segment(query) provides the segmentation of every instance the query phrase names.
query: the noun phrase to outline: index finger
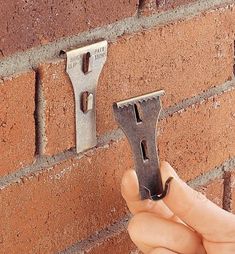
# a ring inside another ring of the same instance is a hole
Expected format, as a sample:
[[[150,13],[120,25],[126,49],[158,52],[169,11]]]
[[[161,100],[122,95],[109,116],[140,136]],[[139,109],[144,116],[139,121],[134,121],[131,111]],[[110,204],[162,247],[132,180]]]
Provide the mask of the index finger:
[[[171,181],[169,194],[164,198],[164,201],[169,208],[181,219],[187,224],[193,228],[198,232],[204,236],[207,240],[212,241],[217,241],[219,242],[224,241],[229,242],[235,240],[235,216],[218,207],[214,203],[210,201],[204,196],[191,188],[178,177],[175,176],[175,172],[171,166],[167,163],[163,162],[161,166],[161,171],[163,183],[167,180],[169,176],[174,176],[174,179]]]

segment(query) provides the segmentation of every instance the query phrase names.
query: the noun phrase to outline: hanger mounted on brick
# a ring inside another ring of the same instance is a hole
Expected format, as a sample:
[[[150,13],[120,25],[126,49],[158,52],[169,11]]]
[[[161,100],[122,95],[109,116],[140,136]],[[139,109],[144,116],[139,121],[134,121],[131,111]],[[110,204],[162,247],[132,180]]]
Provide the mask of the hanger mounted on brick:
[[[135,163],[135,167],[139,183],[140,193],[142,199],[148,199],[159,200],[165,197],[169,190],[169,185],[172,177],[168,178],[163,189],[163,186],[160,172],[158,154],[156,148],[156,128],[161,108],[160,96],[164,95],[164,91],[160,91],[114,103],[113,106],[114,113],[116,120],[128,139],[133,152]]]
[[[76,149],[77,153],[79,153],[96,146],[97,142],[96,131],[96,87],[98,82],[99,76],[102,70],[107,58],[107,48],[108,46],[107,41],[102,41],[83,47],[65,52],[65,51],[60,52],[66,54],[67,58],[67,66],[66,70],[72,83],[74,92],[75,100],[76,122]]]

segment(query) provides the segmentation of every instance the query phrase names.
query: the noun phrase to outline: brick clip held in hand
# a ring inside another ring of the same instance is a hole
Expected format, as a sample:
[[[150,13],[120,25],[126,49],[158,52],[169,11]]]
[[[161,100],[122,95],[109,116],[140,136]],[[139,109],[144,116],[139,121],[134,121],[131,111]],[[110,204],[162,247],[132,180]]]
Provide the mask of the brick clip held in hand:
[[[128,139],[132,149],[135,161],[135,167],[139,183],[141,199],[148,199],[159,200],[165,197],[169,190],[170,181],[174,178],[169,177],[166,182],[164,188],[163,187],[160,170],[158,155],[156,148],[156,128],[161,108],[160,96],[164,95],[164,90],[155,92],[118,102],[113,103],[113,109],[116,120]]]

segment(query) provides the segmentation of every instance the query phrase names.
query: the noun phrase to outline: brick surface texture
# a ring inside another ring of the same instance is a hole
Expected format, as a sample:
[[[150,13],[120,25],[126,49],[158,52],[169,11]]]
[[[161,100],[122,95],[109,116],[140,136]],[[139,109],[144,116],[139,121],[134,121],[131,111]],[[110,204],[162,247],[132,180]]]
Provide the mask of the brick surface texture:
[[[35,101],[35,76],[34,72],[28,72],[5,80],[5,81],[0,82],[0,175],[4,175],[30,164],[34,161],[35,147],[35,123],[34,119]]]
[[[21,182],[7,187],[0,192],[1,206],[1,224],[6,226],[0,228],[0,234],[3,239],[1,246],[5,253],[56,253],[56,251],[62,250],[79,239],[83,239],[89,236],[93,232],[114,222],[126,214],[126,209],[120,193],[120,180],[124,170],[132,168],[133,164],[128,152],[124,140],[105,148],[100,148],[81,158],[73,159],[65,161],[34,176],[22,178]],[[12,248],[14,244],[17,248]]]
[[[226,159],[235,156],[235,145],[233,141],[235,137],[235,132],[233,131],[235,127],[234,107],[235,99],[235,90],[230,93],[226,93],[215,98],[212,98],[201,104],[196,105],[184,112],[178,113],[160,122],[159,127],[159,134],[158,138],[160,154],[161,158],[170,162],[178,171],[181,177],[186,180],[189,180],[223,163]]]
[[[165,114],[159,121],[156,142],[160,160],[168,161],[184,181],[191,181],[197,190],[203,193],[215,204],[235,214],[235,175],[234,171],[235,149],[235,79],[233,71],[234,63],[235,5],[228,5],[224,2],[221,6],[187,16],[178,19],[175,10],[180,7],[182,16],[189,5],[198,2],[189,0],[121,0],[114,1],[100,0],[30,1],[26,0],[12,1],[1,1],[0,17],[0,68],[7,60],[19,62],[16,53],[22,54],[24,60],[19,65],[19,72],[0,80],[0,252],[4,254],[33,254],[72,253],[103,254],[135,254],[140,253],[131,241],[123,225],[129,212],[121,196],[120,185],[122,176],[125,171],[134,167],[133,155],[127,140],[120,130],[114,119],[112,108],[112,102],[163,89],[167,94],[161,98]],[[97,85],[97,146],[79,154],[75,153],[75,108],[73,88],[66,71],[66,59],[54,57],[48,60],[31,49],[37,47],[44,51],[47,43],[48,54],[53,55],[56,48],[62,45],[68,48],[71,41],[85,41],[84,31],[92,38],[97,39],[97,29],[105,30],[106,35],[112,25],[112,33],[108,39],[108,57]],[[167,18],[172,21],[159,24],[159,20]],[[190,6],[190,12],[197,10]]]
[[[197,188],[197,191],[199,191],[204,194],[207,198],[217,205],[222,208],[223,206],[224,187],[224,183],[223,179],[217,179],[209,183],[204,186]]]
[[[144,15],[148,16],[152,14],[161,12],[177,8],[178,7],[183,6],[187,4],[196,2],[196,0],[141,0],[140,3],[140,12],[143,16]]]
[[[43,149],[41,149],[44,154],[54,154],[70,148],[75,146],[75,110],[73,89],[69,79],[65,72],[65,66],[61,64],[45,64],[39,67],[40,84],[42,92],[42,99],[45,105],[42,110],[42,112],[45,123],[44,135],[45,137],[44,141],[46,142]]]
[[[114,22],[136,14],[137,8],[137,0],[118,0],[114,1],[102,0],[93,0],[55,1],[50,0],[46,1],[41,0],[37,1],[31,1],[27,0],[23,1],[16,1],[14,0],[9,2],[1,0],[0,19],[1,28],[0,37],[0,56],[7,56],[13,53],[25,50],[39,45],[43,45],[65,36],[72,36],[84,31]],[[17,43],[12,42],[17,41]]]
[[[160,89],[164,88],[167,95],[163,100],[163,105],[166,107],[175,104],[182,100],[195,95],[216,85],[221,84],[227,80],[231,79],[233,66],[233,60],[230,34],[230,30],[224,30],[224,22],[229,23],[227,15],[232,13],[217,13],[212,13],[186,21],[154,29],[131,36],[125,36],[114,43],[109,45],[108,55],[108,59],[100,78],[97,89],[97,132],[100,135],[117,128],[112,111],[112,103],[119,100]],[[70,81],[65,73],[65,62],[62,61],[55,64],[43,64],[39,69],[42,74],[42,79],[43,91],[46,102],[46,131],[49,136],[45,154],[51,154],[58,153],[60,149],[65,149],[75,145],[73,112],[74,112],[73,94]],[[58,131],[61,135],[57,135]]]
[[[76,237],[85,238],[94,230],[113,222],[125,214],[124,204],[120,196],[119,190],[120,179],[123,171],[129,168],[134,168],[130,150],[127,141],[123,140],[106,147],[95,150],[83,158],[66,161],[52,168],[48,171],[28,179],[23,178],[21,184],[11,185],[2,191],[1,198],[4,209],[2,217],[5,225],[8,225],[8,231],[2,233],[8,240],[4,242],[7,250],[10,241],[19,240],[18,248],[31,248],[35,251],[41,251],[46,245],[52,252],[75,242]],[[235,120],[231,110],[234,104],[234,93],[227,93],[178,114],[160,123],[160,133],[159,140],[161,156],[172,163],[176,168],[183,179],[189,180],[220,163],[235,152],[233,138],[227,134],[235,135],[229,128],[234,128]],[[220,205],[221,195],[219,190],[212,193],[217,185],[216,181],[214,187],[207,187],[206,191]],[[34,210],[32,222],[22,229],[21,224],[15,227],[14,219],[18,220],[20,216],[24,224]],[[31,237],[31,245],[26,245],[28,237],[27,232],[34,227],[34,233]],[[189,139],[184,130],[191,131],[192,127],[192,144],[188,143]],[[195,126],[192,126],[192,120],[195,115],[199,118],[194,120]],[[222,125],[216,125],[214,130],[212,122],[218,122]],[[22,230],[20,236],[16,237],[18,230]],[[48,224],[47,228],[40,226],[44,223]],[[180,127],[181,131],[177,130],[177,123]],[[203,137],[207,137],[204,144]],[[226,144],[223,137],[227,137]],[[48,242],[40,243],[47,239]],[[54,232],[57,232],[55,240]],[[227,146],[224,150],[222,145]],[[166,133],[163,128],[168,129]],[[47,201],[43,198],[47,196]],[[37,207],[42,207],[38,211]],[[66,231],[61,229],[66,227]],[[201,134],[204,130],[205,134]],[[85,212],[86,216],[82,216]]]
[[[178,169],[180,174],[185,180],[189,180],[200,174],[209,170],[222,163],[228,158],[235,155],[235,145],[233,141],[235,137],[233,130],[235,126],[234,108],[235,98],[234,96],[235,92],[230,92],[210,99],[200,104],[195,105],[182,112],[178,113],[159,122],[159,131],[158,140],[161,159],[167,160]],[[60,152],[60,149],[67,149],[71,146],[75,146],[73,119],[72,114],[73,110],[67,110],[63,111],[64,104],[57,101],[48,100],[48,114],[46,114],[48,126],[46,126],[47,139],[47,143],[45,151],[46,154],[54,154]],[[64,116],[60,116],[61,122],[57,118],[59,112],[64,112]],[[70,100],[63,94],[64,102]],[[59,79],[58,85],[64,83]],[[100,126],[98,121],[98,129],[103,127],[103,125]],[[53,92],[52,83],[51,82],[51,89]],[[102,123],[106,122],[103,119]],[[68,121],[71,120],[70,124]]]

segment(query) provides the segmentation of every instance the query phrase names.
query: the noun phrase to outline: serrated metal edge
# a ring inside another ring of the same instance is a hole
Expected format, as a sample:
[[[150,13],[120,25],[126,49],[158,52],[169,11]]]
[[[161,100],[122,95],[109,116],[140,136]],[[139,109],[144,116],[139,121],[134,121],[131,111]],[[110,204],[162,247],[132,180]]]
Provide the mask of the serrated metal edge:
[[[160,96],[164,95],[165,93],[164,89],[159,91],[150,93],[135,97],[121,101],[115,103],[118,108],[121,108],[130,106],[135,104],[138,103],[146,102],[146,101],[158,98]]]

